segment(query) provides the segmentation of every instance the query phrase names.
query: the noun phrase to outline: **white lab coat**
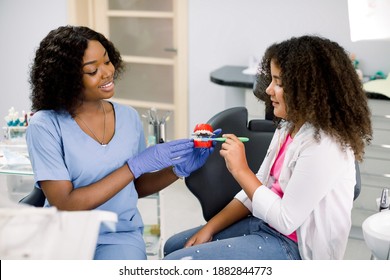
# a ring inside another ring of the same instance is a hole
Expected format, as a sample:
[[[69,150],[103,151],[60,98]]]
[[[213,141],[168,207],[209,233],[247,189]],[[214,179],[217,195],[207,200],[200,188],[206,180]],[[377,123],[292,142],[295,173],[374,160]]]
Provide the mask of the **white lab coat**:
[[[299,249],[302,259],[343,259],[351,226],[351,212],[353,204],[354,188],[356,181],[355,159],[352,149],[341,149],[339,144],[332,138],[321,132],[321,138],[318,143],[314,138],[314,128],[308,124],[303,125],[294,138],[292,143],[287,147],[279,182],[284,193],[283,200],[270,189],[272,183],[269,176],[270,170],[274,162],[280,147],[284,140],[287,132],[287,123],[283,123],[281,128],[276,130],[264,160],[257,174],[260,181],[267,187],[261,186],[256,190],[253,196],[253,201],[249,200],[244,191],[239,192],[236,196],[255,216],[263,220],[280,232],[287,235],[297,231]]]

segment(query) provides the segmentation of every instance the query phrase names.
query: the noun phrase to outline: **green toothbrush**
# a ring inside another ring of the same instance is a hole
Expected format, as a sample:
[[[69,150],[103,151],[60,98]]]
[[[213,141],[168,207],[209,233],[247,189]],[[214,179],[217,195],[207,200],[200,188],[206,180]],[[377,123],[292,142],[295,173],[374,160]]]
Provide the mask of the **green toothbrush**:
[[[198,138],[193,140],[205,142],[210,141],[214,141],[225,142],[226,140],[226,138],[222,137],[218,137],[214,138]],[[248,142],[249,140],[249,138],[245,137],[238,137],[238,139],[242,142]]]

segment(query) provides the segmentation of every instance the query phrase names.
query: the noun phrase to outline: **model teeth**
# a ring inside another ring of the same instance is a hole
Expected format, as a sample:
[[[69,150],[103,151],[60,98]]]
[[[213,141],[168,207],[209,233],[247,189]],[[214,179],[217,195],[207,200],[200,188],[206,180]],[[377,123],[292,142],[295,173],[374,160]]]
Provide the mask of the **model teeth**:
[[[198,130],[193,134],[197,135],[201,135],[204,134],[212,136],[213,134],[213,133],[207,130]]]
[[[196,140],[204,138],[209,138],[213,136],[213,133],[207,130],[197,130],[197,131],[193,133],[193,139]]]

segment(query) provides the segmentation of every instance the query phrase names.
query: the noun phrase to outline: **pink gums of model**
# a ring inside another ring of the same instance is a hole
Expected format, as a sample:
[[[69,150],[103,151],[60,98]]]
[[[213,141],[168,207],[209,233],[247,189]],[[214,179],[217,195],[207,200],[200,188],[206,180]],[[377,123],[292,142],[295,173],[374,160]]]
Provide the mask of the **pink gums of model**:
[[[201,139],[204,138],[211,138],[213,135],[213,129],[211,125],[207,124],[197,124],[194,130],[193,136],[194,142],[194,147],[197,148],[210,148],[212,145],[212,141],[205,141]]]

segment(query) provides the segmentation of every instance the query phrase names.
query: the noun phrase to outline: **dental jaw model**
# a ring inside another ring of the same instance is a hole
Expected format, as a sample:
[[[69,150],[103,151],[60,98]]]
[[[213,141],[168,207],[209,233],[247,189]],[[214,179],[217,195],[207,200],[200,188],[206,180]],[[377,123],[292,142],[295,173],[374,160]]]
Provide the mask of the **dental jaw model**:
[[[209,139],[213,136],[213,129],[211,125],[207,124],[197,124],[195,127],[193,134],[194,146],[196,148],[210,148],[212,145],[213,140],[207,140]],[[203,140],[203,138],[206,139],[206,140]]]

